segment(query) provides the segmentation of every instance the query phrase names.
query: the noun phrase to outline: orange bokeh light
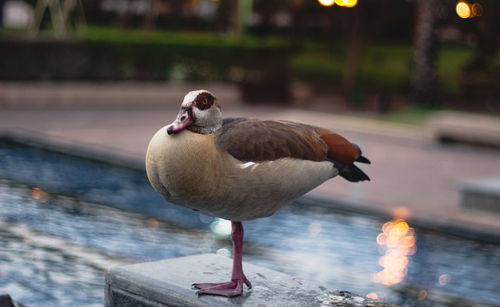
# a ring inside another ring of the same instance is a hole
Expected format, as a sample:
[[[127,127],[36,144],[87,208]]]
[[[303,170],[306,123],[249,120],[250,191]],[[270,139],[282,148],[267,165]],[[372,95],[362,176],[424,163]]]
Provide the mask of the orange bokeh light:
[[[153,218],[149,218],[148,220],[147,218],[147,227],[151,229],[155,229],[154,230],[158,229],[159,225],[159,224],[158,220],[157,220]]]
[[[483,9],[482,5],[478,3],[474,3],[471,8],[473,17],[479,17],[483,15]]]
[[[394,208],[394,209],[392,213],[395,218],[401,219],[405,219],[409,217],[410,215],[410,210],[406,207],[401,206]]]
[[[46,202],[49,198],[49,194],[41,189],[37,187],[33,187],[35,188],[32,188],[32,197],[37,200],[41,202]]]
[[[358,1],[356,0],[343,0],[345,8],[346,7],[350,7],[348,8],[356,6]]]
[[[322,6],[329,7],[334,5],[335,4],[342,7],[346,7],[350,8],[356,6],[358,2],[358,0],[318,0],[318,1]]]
[[[335,0],[335,2],[338,6],[347,7],[352,7],[356,6],[358,1],[356,0]]]
[[[381,283],[387,285],[392,285],[402,282],[407,273],[409,262],[409,256],[415,253],[416,249],[416,239],[414,235],[414,231],[403,218],[397,218],[383,224],[381,233],[377,236],[376,240],[378,244],[386,249],[385,254],[380,258],[379,263],[384,269],[381,271],[376,273],[373,278],[375,282]]]
[[[335,0],[318,0],[318,1],[322,6],[329,7],[334,5],[335,4]]]
[[[371,292],[367,294],[366,297],[368,298],[377,300],[381,298],[376,294],[377,293]]]
[[[469,3],[462,1],[461,1],[457,3],[456,7],[456,11],[457,15],[461,18],[470,18],[471,16],[471,7]]]

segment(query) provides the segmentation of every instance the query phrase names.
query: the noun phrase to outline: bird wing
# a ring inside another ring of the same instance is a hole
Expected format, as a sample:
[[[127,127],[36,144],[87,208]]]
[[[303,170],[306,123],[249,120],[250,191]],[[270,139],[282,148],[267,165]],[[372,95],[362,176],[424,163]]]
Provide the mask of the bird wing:
[[[363,157],[360,149],[357,145],[352,143],[342,136],[327,129],[323,128],[313,127],[320,136],[323,141],[327,144],[328,150],[328,158],[332,160],[346,164],[350,164],[355,162],[370,163],[370,161],[364,157]]]
[[[359,148],[341,136],[322,128],[286,121],[265,121],[242,118],[229,118],[224,120],[221,131],[216,139],[216,145],[220,148],[225,150],[238,160],[245,162],[254,161],[252,162],[270,161],[285,157],[316,161],[324,161],[329,159],[344,163],[351,163],[357,160],[360,155]]]

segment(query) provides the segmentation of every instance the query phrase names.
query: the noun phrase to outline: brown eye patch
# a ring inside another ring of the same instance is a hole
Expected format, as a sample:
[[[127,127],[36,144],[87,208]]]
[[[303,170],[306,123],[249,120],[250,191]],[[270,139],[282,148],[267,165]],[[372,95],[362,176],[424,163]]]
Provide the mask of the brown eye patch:
[[[198,94],[198,95],[195,100],[195,104],[197,108],[201,110],[205,110],[211,107],[214,103],[215,98],[210,94],[210,93],[205,92]]]

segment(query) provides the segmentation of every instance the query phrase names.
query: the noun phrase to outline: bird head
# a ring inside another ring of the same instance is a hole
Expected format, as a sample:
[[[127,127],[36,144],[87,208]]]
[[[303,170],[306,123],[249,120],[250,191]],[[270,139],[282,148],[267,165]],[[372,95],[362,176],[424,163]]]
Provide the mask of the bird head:
[[[206,90],[196,90],[190,92],[185,96],[178,114],[174,122],[169,125],[167,129],[167,134],[174,134],[186,129],[199,133],[206,134],[212,133],[222,127],[222,119],[221,108],[216,102],[215,96],[210,92]]]

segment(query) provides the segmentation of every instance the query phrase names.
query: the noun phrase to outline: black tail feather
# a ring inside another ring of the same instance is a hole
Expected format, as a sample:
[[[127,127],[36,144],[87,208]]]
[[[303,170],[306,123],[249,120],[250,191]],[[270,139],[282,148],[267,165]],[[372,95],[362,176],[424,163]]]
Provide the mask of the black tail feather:
[[[353,163],[349,164],[345,164],[331,159],[327,159],[333,163],[335,168],[339,171],[339,175],[347,180],[351,182],[370,181],[370,178],[359,168]],[[358,151],[358,157],[355,162],[365,163],[367,164],[371,164],[370,160],[363,156],[361,150],[357,144],[351,143]]]
[[[368,181],[370,181],[370,179],[362,170],[352,163],[350,164],[344,164],[337,161],[332,160],[328,160],[333,163],[335,168],[339,171],[339,175],[347,180],[351,182]]]
[[[362,152],[360,148],[357,144],[351,143],[357,150],[359,155],[358,159],[355,161],[363,163],[371,164],[370,159],[369,161],[366,157],[362,156]]]
[[[369,160],[365,157],[360,155],[356,161],[359,162],[364,163],[371,164],[370,160]]]
[[[370,181],[370,179],[363,171],[353,164],[348,164],[350,165],[346,165],[342,171],[338,174],[347,180],[353,182],[366,181]]]

